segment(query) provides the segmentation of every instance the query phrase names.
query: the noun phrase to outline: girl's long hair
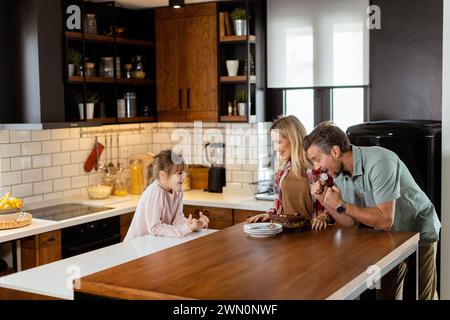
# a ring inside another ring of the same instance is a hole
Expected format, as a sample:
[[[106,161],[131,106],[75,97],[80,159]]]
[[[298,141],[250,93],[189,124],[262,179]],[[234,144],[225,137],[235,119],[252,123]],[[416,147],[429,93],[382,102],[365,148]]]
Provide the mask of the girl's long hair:
[[[291,145],[291,170],[295,175],[300,176],[306,176],[306,172],[308,168],[308,163],[306,153],[303,148],[303,140],[306,135],[306,129],[296,116],[287,116],[278,118],[271,126],[270,131],[277,130],[280,135],[285,138],[289,140]]]

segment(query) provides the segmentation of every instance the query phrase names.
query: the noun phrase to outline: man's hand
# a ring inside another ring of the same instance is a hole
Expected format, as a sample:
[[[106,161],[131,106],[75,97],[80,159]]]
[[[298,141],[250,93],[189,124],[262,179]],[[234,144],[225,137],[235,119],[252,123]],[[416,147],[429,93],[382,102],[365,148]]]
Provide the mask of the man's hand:
[[[323,199],[323,204],[326,206],[335,210],[337,206],[339,206],[342,202],[342,198],[340,190],[335,186],[332,187],[327,189],[325,193],[325,195]]]
[[[324,204],[324,197],[328,188],[321,180],[316,181],[312,186],[311,184],[311,193],[315,199],[319,201],[322,204]]]

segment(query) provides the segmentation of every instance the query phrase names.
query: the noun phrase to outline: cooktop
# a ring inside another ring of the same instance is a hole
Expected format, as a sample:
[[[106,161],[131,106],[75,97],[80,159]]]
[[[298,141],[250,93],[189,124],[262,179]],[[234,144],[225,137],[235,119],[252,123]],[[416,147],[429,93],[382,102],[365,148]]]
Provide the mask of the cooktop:
[[[86,205],[78,204],[62,204],[59,205],[30,210],[27,210],[27,212],[31,213],[34,218],[49,220],[59,221],[90,214],[108,210],[113,208],[107,207],[94,207]]]

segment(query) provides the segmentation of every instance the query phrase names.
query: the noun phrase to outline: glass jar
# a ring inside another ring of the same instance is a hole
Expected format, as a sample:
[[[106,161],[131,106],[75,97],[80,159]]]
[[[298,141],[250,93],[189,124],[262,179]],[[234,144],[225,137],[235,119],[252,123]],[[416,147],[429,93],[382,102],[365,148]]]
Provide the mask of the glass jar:
[[[96,34],[98,33],[97,26],[96,15],[91,13],[87,14],[86,13],[84,20],[84,29],[85,33],[90,34]]]
[[[100,67],[99,74],[100,72],[100,77],[113,78],[114,76],[114,64],[113,57],[102,57],[100,63]]]
[[[144,57],[140,55],[138,55],[133,58],[133,66],[134,64],[133,72],[133,76],[134,78],[143,79],[145,78],[146,74],[144,70]]]
[[[130,118],[131,117],[136,117],[137,115],[137,110],[136,93],[134,92],[126,92],[124,95],[125,105],[126,117]]]
[[[143,189],[142,168],[142,161],[139,159],[133,159],[131,160],[130,161],[130,193],[133,194],[142,194]]]

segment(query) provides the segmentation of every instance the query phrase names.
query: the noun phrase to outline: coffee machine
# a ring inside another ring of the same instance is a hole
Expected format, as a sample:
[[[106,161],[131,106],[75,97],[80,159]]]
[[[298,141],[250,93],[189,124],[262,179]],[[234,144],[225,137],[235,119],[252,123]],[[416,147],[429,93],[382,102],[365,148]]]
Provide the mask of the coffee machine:
[[[226,184],[225,157],[225,143],[215,143],[207,143],[205,146],[206,161],[210,163],[210,168],[208,172],[208,187],[207,191],[217,193],[223,193],[223,188]]]

